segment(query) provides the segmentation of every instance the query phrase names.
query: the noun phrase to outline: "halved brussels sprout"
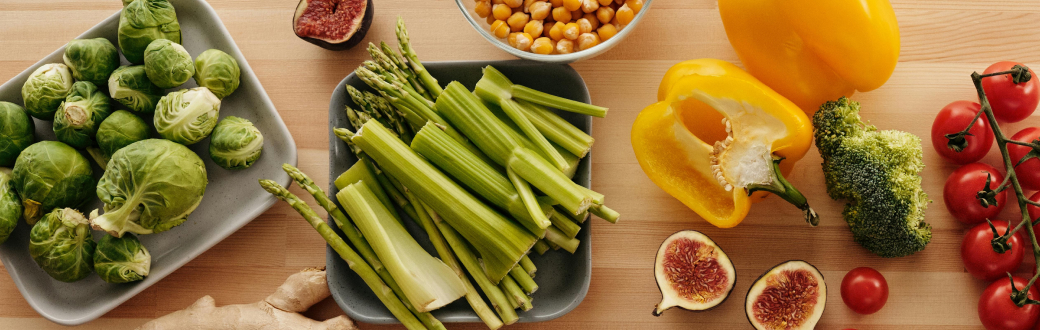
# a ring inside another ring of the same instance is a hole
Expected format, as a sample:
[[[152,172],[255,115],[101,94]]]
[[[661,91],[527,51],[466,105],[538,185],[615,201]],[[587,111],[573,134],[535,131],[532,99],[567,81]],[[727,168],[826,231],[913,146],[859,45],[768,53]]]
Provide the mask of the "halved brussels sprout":
[[[20,153],[23,150],[33,143],[35,139],[35,126],[34,121],[21,106],[8,102],[0,101],[0,166],[7,167],[12,166]]]
[[[20,200],[16,194],[12,180],[11,170],[7,168],[0,168],[0,244],[3,244],[16,227],[22,214],[22,208]]]
[[[126,66],[120,67],[113,72],[108,81],[109,92],[111,97],[131,110],[140,113],[153,113],[159,100],[164,94],[164,90],[151,82],[147,76],[143,65],[136,66]]]
[[[221,101],[208,88],[202,87],[179,90],[163,97],[158,104],[154,118],[154,125],[159,134],[165,139],[186,145],[190,145],[198,142],[210,135],[218,120]]]
[[[88,276],[94,270],[94,256],[96,244],[92,237],[88,220],[78,211],[69,207],[52,211],[33,227],[30,233],[29,251],[31,256],[42,269],[54,279],[65,282],[75,282]]]
[[[209,150],[212,160],[218,165],[228,170],[249,168],[261,155],[263,144],[263,137],[260,131],[248,120],[233,116],[228,116],[220,121],[214,129],[210,143]]]
[[[225,52],[215,49],[210,49],[205,51],[196,58],[194,63],[195,69],[194,79],[199,86],[209,88],[218,98],[222,99],[232,93],[238,88],[240,81],[240,69],[236,60]]]
[[[121,237],[124,233],[147,234],[161,232],[181,224],[200,203],[208,183],[206,170],[203,161],[193,152],[181,144],[159,139],[148,139],[131,144],[117,151],[109,162],[105,172],[97,186],[97,196],[105,203],[103,216],[96,209],[90,214],[93,229],[107,231],[111,236]]]
[[[171,88],[179,86],[188,81],[195,73],[195,67],[190,55],[182,45],[165,39],[158,39],[149,44],[144,53],[144,60],[145,70],[149,80],[156,85],[163,88]]]
[[[54,114],[72,88],[73,78],[68,67],[63,64],[44,64],[35,70],[29,77],[24,84],[21,91],[26,111],[34,117],[48,121],[53,120]]]
[[[111,74],[119,65],[119,56],[116,48],[107,38],[95,38],[93,39],[78,39],[70,41],[66,46],[63,56],[64,63],[68,66],[71,71],[73,78],[78,81],[89,81],[97,85],[103,85],[107,80]]]
[[[150,43],[158,39],[167,39],[177,43],[181,43],[181,32],[174,7],[166,0],[135,0],[124,7],[120,14],[118,29],[118,43],[124,57],[130,62],[136,64],[144,64],[144,52]]]
[[[102,168],[106,168],[108,161],[115,152],[122,148],[135,142],[149,138],[149,127],[146,122],[137,116],[127,111],[122,110],[118,110],[103,121],[99,127],[96,135],[97,143],[100,148],[87,148],[91,155],[99,164]]]
[[[22,201],[24,218],[31,226],[45,214],[56,208],[78,208],[88,201],[92,196],[94,181],[90,164],[86,158],[70,146],[58,141],[41,141],[30,146],[21,153],[15,162],[12,173],[16,191]]]
[[[95,135],[98,127],[104,119],[110,115],[110,104],[109,97],[99,90],[96,85],[88,81],[77,81],[65,101],[60,106],[54,118],[53,129],[58,140],[76,148],[82,149],[95,144]]]
[[[101,239],[97,246],[93,261],[95,270],[103,281],[116,284],[142,280],[149,274],[151,262],[151,255],[141,242],[132,233],[119,238],[107,235]]]

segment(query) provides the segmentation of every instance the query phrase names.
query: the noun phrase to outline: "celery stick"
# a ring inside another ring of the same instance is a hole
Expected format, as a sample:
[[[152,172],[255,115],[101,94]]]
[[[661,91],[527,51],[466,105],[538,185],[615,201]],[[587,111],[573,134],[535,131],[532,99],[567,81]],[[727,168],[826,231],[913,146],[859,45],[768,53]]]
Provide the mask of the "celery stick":
[[[497,105],[486,102],[482,102],[499,120],[509,128],[508,132],[512,135],[513,139],[517,140],[522,147],[534,150],[537,148],[523,134],[518,126],[510,120],[508,116]],[[572,178],[576,174],[577,168],[582,159],[554,142],[550,140],[550,144],[564,159],[566,163],[566,168],[563,172],[567,177]]]
[[[607,108],[584,103],[556,96],[542,92],[520,85],[512,85],[511,93],[515,98],[520,99],[545,106],[571,112],[603,118],[607,112]]]
[[[557,171],[546,161],[529,149],[521,148],[515,148],[512,153],[506,166],[511,169],[519,176],[539,189],[543,193],[554,199],[565,209],[572,214],[579,214],[586,211],[592,204],[592,200],[582,187],[573,182],[561,172]]]
[[[544,235],[544,227],[538,226],[534,219],[539,214],[532,214],[535,210],[529,210],[513,184],[495,168],[478,158],[434,124],[427,124],[416,133],[411,146],[414,150],[462,184],[493,204],[505,210],[526,228],[540,238]],[[543,218],[552,212],[551,208],[537,208]]]
[[[423,210],[417,214],[419,219],[415,219],[421,224],[438,254],[443,261],[450,267],[462,281],[465,287],[467,301],[481,320],[491,329],[494,330],[502,327],[503,323],[501,319],[491,310],[481,297],[464,272],[458,260],[439,230],[435,225],[429,213],[433,211],[426,208],[411,192],[406,190],[405,194],[411,204]]]
[[[436,221],[436,225],[463,265],[487,297],[505,324],[512,324],[518,321],[518,317],[515,311],[516,306],[512,306],[515,302],[507,298],[500,288],[491,282],[483,270],[479,262],[472,252],[472,247],[452,228],[446,222]]]
[[[499,285],[506,294],[514,300],[515,300],[519,308],[524,311],[528,311],[533,308],[531,301],[516,282],[511,276],[506,276]]]
[[[554,213],[550,218],[552,225],[558,229],[569,238],[574,238],[578,234],[581,229],[580,225],[579,225],[574,222],[569,218],[559,213]]]
[[[528,183],[524,181],[509,168],[507,168],[507,176],[513,184],[521,199],[528,210],[534,222],[538,229],[544,229],[550,226],[551,223],[535,196]]]
[[[487,275],[494,282],[500,281],[534,244],[537,238],[522,227],[505,218],[471,195],[398,139],[377,120],[372,120],[367,123],[350,140],[357,145],[377,163],[381,169],[398,180],[432,208],[473,244],[485,262]]]
[[[265,190],[291,205],[295,210],[301,214],[304,218],[347,263],[349,268],[357,273],[376,295],[380,300],[405,327],[411,330],[428,329],[412,313],[383,281],[363,258],[351,248],[304,202],[277,183],[271,180],[260,180],[260,184]]]
[[[369,241],[376,253],[417,310],[426,312],[437,309],[460,298],[466,294],[465,285],[453,270],[442,261],[431,256],[414,240],[398,220],[394,218],[373,193],[366,182],[362,181],[347,186],[336,195],[341,204],[354,219],[359,229]]]
[[[533,247],[533,250],[540,255],[542,255],[550,249],[550,247],[543,238],[543,239],[537,241]]]
[[[528,295],[532,294],[538,290],[538,286],[530,275],[519,265],[510,270],[510,275],[517,283]]]
[[[547,230],[545,239],[550,242],[554,244],[558,245],[565,250],[573,254],[576,250],[580,242],[577,238],[567,237],[564,233],[554,226],[550,226]]]
[[[546,138],[559,145],[564,149],[573,154],[579,157],[585,157],[594,143],[594,139],[583,131],[570,123],[552,111],[540,105],[517,99],[517,103],[521,105],[524,112],[528,118]]]
[[[567,215],[568,218],[579,224],[583,224],[589,217],[589,212],[587,211],[580,214],[574,215],[576,214],[571,214],[561,207],[559,206],[554,206],[558,212],[556,213],[561,213]]]
[[[607,221],[612,223],[616,223],[620,215],[619,213],[603,205],[595,205],[590,207],[589,212]]]
[[[529,257],[530,256],[525,256],[525,257],[521,259],[520,263],[519,263],[524,270],[533,278],[534,277],[537,270],[537,268]]]
[[[364,180],[368,182],[379,182],[374,171],[368,165],[368,163],[360,159],[346,171],[336,178],[334,185],[340,190],[351,184]],[[396,217],[400,217],[394,208],[395,204],[388,196],[382,186],[377,184],[374,184],[369,186],[384,205]]]

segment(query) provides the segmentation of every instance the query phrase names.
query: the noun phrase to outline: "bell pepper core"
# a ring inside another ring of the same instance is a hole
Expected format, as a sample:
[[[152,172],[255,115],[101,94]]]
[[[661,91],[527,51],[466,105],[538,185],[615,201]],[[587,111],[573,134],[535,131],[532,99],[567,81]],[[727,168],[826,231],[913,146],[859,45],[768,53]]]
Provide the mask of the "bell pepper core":
[[[819,218],[808,204],[804,196],[784,178],[797,160],[804,156],[812,142],[812,125],[802,110],[733,64],[716,59],[699,59],[680,63],[670,68],[659,88],[659,101],[645,108],[636,119],[632,132],[632,145],[640,165],[653,182],[714,225],[723,228],[734,227],[746,216],[752,203],[765,196],[759,191],[772,192],[803,210],[806,221],[815,226]]]

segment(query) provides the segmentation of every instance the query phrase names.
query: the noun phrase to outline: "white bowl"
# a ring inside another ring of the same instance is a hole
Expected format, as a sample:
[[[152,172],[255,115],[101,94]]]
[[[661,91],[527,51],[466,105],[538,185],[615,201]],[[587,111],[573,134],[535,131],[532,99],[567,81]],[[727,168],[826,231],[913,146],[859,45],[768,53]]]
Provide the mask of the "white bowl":
[[[550,54],[546,55],[520,50],[508,44],[506,40],[498,38],[490,32],[490,27],[485,18],[478,17],[474,11],[476,0],[454,0],[469,23],[481,36],[499,48],[519,58],[548,63],[568,63],[580,61],[594,57],[609,50],[626,38],[641,21],[649,10],[653,0],[645,0],[642,9],[636,15],[631,22],[622,29],[612,38],[590,49],[578,51],[567,54]]]

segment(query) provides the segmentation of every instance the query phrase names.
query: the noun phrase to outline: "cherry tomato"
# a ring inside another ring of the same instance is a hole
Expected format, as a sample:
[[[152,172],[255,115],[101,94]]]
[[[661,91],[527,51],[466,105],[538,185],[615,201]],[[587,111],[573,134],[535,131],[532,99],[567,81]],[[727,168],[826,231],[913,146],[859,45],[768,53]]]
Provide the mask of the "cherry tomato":
[[[861,314],[872,314],[878,311],[884,306],[887,301],[889,293],[887,282],[881,273],[869,267],[858,267],[848,272],[844,277],[842,281],[840,290],[842,299],[847,306],[855,312]]]
[[[1019,231],[1007,239],[1011,249],[1002,253],[997,253],[992,246],[993,233],[988,224],[984,223],[971,228],[966,234],[961,244],[961,257],[968,272],[977,279],[991,281],[1003,277],[1009,272],[1013,272],[1018,269],[1023,259],[1025,241]],[[1009,226],[1009,221],[993,220],[993,227],[1002,235]]]
[[[980,116],[969,131],[970,135],[965,136],[967,146],[959,152],[955,151],[948,146],[949,141],[944,135],[962,132],[971,122],[975,115],[979,112],[981,107],[979,103],[968,101],[954,101],[939,111],[933,123],[931,134],[932,143],[934,148],[940,156],[956,164],[966,164],[978,161],[984,157],[993,145],[994,136],[987,120]]]
[[[978,311],[980,319],[987,330],[1026,330],[1032,328],[1040,317],[1040,305],[1026,305],[1020,308],[1012,302],[1010,298],[1011,289],[1010,280],[1006,276],[990,284],[983,292],[978,303]],[[1029,280],[1014,276],[1015,287],[1021,290],[1026,286]],[[1040,293],[1035,286],[1029,289],[1028,298],[1033,299],[1040,298]]]
[[[1040,218],[1040,207],[1032,205],[1027,205],[1027,209],[1029,217],[1032,221],[1036,221],[1039,216]],[[1031,195],[1029,199],[1035,202],[1040,202],[1040,190]],[[1034,232],[1040,234],[1040,224],[1034,226]]]
[[[1010,158],[1015,163],[1019,165],[1015,167],[1017,177],[1021,185],[1028,190],[1040,190],[1040,159],[1030,159],[1020,164],[1017,163],[1032,149],[1028,147],[1009,143],[1007,146]],[[1030,142],[1040,139],[1040,127],[1028,127],[1013,135],[1011,139],[1022,142]]]
[[[1015,84],[1010,74],[982,78],[982,86],[991,105],[995,117],[1002,122],[1019,122],[1031,115],[1040,103],[1040,81],[1030,68],[1031,79],[1023,83]],[[1010,70],[1014,66],[1022,63],[1003,61],[992,64],[985,70],[984,74]]]
[[[950,213],[961,222],[967,224],[974,224],[982,222],[999,214],[1003,208],[1006,201],[1007,190],[996,193],[996,204],[984,208],[976,197],[978,192],[982,190],[986,184],[987,175],[991,175],[989,189],[995,189],[1004,180],[1004,176],[995,168],[989,165],[980,163],[973,163],[962,166],[952,173],[945,183],[943,197],[946,206]]]

